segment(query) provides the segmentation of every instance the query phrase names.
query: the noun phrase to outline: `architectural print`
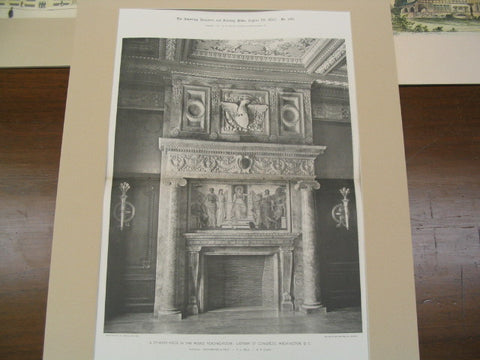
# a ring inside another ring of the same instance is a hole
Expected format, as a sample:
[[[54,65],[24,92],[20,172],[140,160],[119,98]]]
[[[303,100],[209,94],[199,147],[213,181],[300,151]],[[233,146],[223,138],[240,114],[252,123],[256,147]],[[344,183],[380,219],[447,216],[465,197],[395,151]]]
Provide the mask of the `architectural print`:
[[[311,38],[249,40],[213,40],[146,38],[123,39],[115,140],[114,171],[107,276],[104,331],[108,333],[325,333],[362,332],[361,300],[357,225],[346,48],[345,39]]]
[[[464,0],[392,0],[391,4],[392,22],[394,31],[401,32],[416,32],[414,33],[437,32],[480,31],[480,1],[476,0],[470,1]]]

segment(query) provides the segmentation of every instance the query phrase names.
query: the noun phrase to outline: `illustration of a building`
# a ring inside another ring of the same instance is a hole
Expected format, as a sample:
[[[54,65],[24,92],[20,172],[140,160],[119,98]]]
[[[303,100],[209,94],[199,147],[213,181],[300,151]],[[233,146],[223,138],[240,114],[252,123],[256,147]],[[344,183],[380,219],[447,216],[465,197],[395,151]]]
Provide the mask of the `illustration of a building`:
[[[424,18],[440,17],[440,18],[449,16],[457,18],[474,18],[480,16],[480,1],[474,0],[469,1],[461,0],[417,0],[413,1],[405,0],[396,0],[394,6],[399,9],[401,15],[407,15],[411,17],[426,17]]]

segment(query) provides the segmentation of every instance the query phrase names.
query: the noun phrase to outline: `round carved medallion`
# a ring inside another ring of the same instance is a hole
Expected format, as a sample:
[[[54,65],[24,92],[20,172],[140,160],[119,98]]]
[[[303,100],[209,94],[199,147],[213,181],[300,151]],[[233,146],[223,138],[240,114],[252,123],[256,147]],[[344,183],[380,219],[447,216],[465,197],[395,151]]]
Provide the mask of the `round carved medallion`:
[[[243,170],[248,169],[251,165],[251,160],[249,158],[243,157],[240,161],[240,165]]]
[[[238,156],[237,161],[238,166],[240,169],[242,173],[248,173],[251,169],[253,162],[253,160],[248,156]]]
[[[281,118],[282,122],[286,127],[290,128],[296,126],[299,120],[300,116],[298,109],[291,105],[284,105],[281,110]]]
[[[204,104],[200,101],[198,100],[194,100],[190,99],[187,103],[186,110],[186,116],[190,122],[199,122],[202,120],[203,116],[205,113],[205,108]]]

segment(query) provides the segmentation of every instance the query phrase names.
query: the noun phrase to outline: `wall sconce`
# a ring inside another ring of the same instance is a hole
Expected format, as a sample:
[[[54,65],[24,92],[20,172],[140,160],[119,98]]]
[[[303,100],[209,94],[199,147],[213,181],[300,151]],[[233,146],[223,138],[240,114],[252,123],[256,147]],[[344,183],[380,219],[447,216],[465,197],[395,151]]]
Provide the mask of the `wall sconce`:
[[[333,220],[337,223],[336,228],[343,226],[349,231],[349,211],[348,206],[349,200],[347,197],[351,189],[343,187],[339,191],[343,197],[342,202],[338,204],[333,207],[331,212]]]
[[[124,227],[130,227],[130,221],[134,218],[135,214],[135,208],[133,204],[127,201],[127,197],[126,192],[130,189],[130,185],[126,182],[122,182],[119,186],[122,194],[120,196],[121,201],[115,207],[113,213],[114,218],[120,223],[120,230],[123,231]]]

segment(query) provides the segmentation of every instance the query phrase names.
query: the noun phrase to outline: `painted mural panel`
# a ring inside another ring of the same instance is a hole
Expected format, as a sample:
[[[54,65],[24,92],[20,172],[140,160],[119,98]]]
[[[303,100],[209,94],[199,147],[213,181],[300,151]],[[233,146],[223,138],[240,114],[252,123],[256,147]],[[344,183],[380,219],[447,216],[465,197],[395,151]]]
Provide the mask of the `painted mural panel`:
[[[195,230],[287,230],[288,224],[289,205],[287,201],[288,197],[288,187],[284,184],[216,183],[205,183],[193,183],[190,188],[189,219],[189,229]]]

